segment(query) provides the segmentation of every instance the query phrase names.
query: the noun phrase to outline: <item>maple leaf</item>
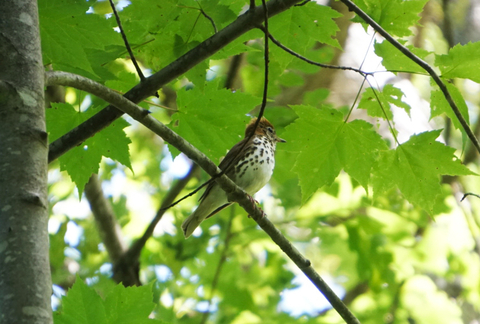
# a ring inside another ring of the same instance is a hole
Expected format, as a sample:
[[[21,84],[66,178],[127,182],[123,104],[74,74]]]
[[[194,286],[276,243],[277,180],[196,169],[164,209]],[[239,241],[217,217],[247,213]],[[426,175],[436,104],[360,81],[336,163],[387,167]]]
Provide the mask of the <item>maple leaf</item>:
[[[381,152],[378,161],[375,166],[372,179],[374,194],[375,197],[396,185],[408,201],[423,208],[429,212],[432,212],[436,196],[441,194],[440,175],[475,175],[475,173],[466,168],[454,154],[455,149],[447,146],[435,140],[440,134],[442,130],[436,130],[412,136],[408,141],[400,145],[394,150],[390,150]]]
[[[339,173],[343,169],[355,179],[367,190],[371,170],[379,151],[387,149],[386,143],[373,129],[372,125],[362,120],[355,120],[346,124],[343,120],[343,114],[335,110],[327,108],[316,108],[308,106],[296,106],[292,107],[299,117],[292,125],[288,126],[282,135],[287,141],[288,149],[298,154],[292,170],[299,175],[299,180],[302,191],[302,203],[306,202],[319,188],[325,185],[331,185]]]

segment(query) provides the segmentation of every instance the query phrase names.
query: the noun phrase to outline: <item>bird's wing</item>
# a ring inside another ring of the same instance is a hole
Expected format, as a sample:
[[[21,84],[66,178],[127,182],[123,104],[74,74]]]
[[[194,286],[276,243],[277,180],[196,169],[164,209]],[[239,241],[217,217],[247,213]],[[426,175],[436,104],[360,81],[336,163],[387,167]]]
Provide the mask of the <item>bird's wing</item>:
[[[229,203],[225,204],[219,207],[207,216],[205,219],[207,219],[213,216],[217,213],[231,205],[233,203]]]
[[[222,171],[228,166],[231,171],[232,168],[241,157],[239,153],[245,141],[245,139],[243,139],[243,140],[234,145],[231,150],[227,153],[224,159],[220,162],[219,167]],[[207,187],[205,191],[202,195],[199,200],[202,201],[208,194],[216,183],[217,182],[213,181]],[[216,213],[222,209],[226,207],[227,206],[222,206],[222,207],[214,212],[210,215],[208,217],[212,216]],[[228,174],[231,172],[227,172],[227,174],[231,179],[231,174]],[[235,159],[232,163],[229,162]]]

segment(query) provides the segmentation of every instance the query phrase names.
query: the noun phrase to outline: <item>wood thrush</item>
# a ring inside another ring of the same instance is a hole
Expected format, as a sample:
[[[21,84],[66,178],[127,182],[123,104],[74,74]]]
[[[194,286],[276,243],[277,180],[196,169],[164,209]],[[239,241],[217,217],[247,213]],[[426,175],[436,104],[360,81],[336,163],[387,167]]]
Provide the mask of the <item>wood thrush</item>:
[[[226,175],[233,181],[250,195],[254,194],[267,184],[272,175],[275,164],[274,154],[277,142],[287,142],[277,136],[273,126],[267,119],[262,118],[257,128],[253,137],[248,140],[248,136],[253,132],[257,118],[253,118],[246,127],[245,138],[234,146],[220,163],[218,167],[222,170],[228,166]],[[183,222],[182,227],[185,237],[188,238],[203,220],[210,217],[231,204],[228,200],[226,194],[216,182],[212,182],[207,187],[200,199],[200,203],[196,210]],[[246,140],[248,144],[243,146]]]

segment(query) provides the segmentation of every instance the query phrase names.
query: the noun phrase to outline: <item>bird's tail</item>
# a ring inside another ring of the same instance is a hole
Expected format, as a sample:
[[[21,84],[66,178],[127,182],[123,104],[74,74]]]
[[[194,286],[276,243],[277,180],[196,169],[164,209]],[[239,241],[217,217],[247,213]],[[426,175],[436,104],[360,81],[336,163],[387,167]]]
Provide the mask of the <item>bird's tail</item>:
[[[199,205],[195,211],[184,221],[181,227],[186,238],[188,238],[193,232],[200,224],[204,220],[214,214],[228,205],[228,203],[226,195],[218,186],[214,186],[210,192],[202,199]]]
[[[200,209],[201,205],[182,223],[181,229],[182,228],[185,238],[188,238],[206,217],[207,216],[203,217],[203,216]]]
[[[219,202],[215,191],[204,198],[200,203],[196,210],[184,221],[181,227],[186,238],[188,238],[193,232],[200,224],[204,220],[218,207],[218,204],[224,201]]]

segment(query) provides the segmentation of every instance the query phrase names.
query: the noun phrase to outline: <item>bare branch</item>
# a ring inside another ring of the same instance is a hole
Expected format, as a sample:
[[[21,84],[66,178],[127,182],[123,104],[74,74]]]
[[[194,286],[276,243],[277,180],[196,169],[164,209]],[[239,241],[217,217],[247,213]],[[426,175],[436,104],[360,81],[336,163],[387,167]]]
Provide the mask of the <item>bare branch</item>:
[[[126,246],[121,232],[121,228],[117,221],[112,208],[109,202],[105,197],[99,180],[97,175],[93,173],[85,187],[85,194],[99,229],[100,235],[112,262],[115,263],[120,257],[126,249]]]
[[[98,177],[95,173],[91,177],[85,187],[85,194],[95,219],[98,225],[97,227],[112,263],[115,265],[121,258],[124,254],[126,247],[121,230],[120,226],[117,221],[115,215],[109,202],[105,197]],[[137,259],[130,263],[128,268],[122,268],[123,271],[114,272],[113,279],[117,282],[121,282],[126,286],[141,285],[139,277],[139,264]]]

